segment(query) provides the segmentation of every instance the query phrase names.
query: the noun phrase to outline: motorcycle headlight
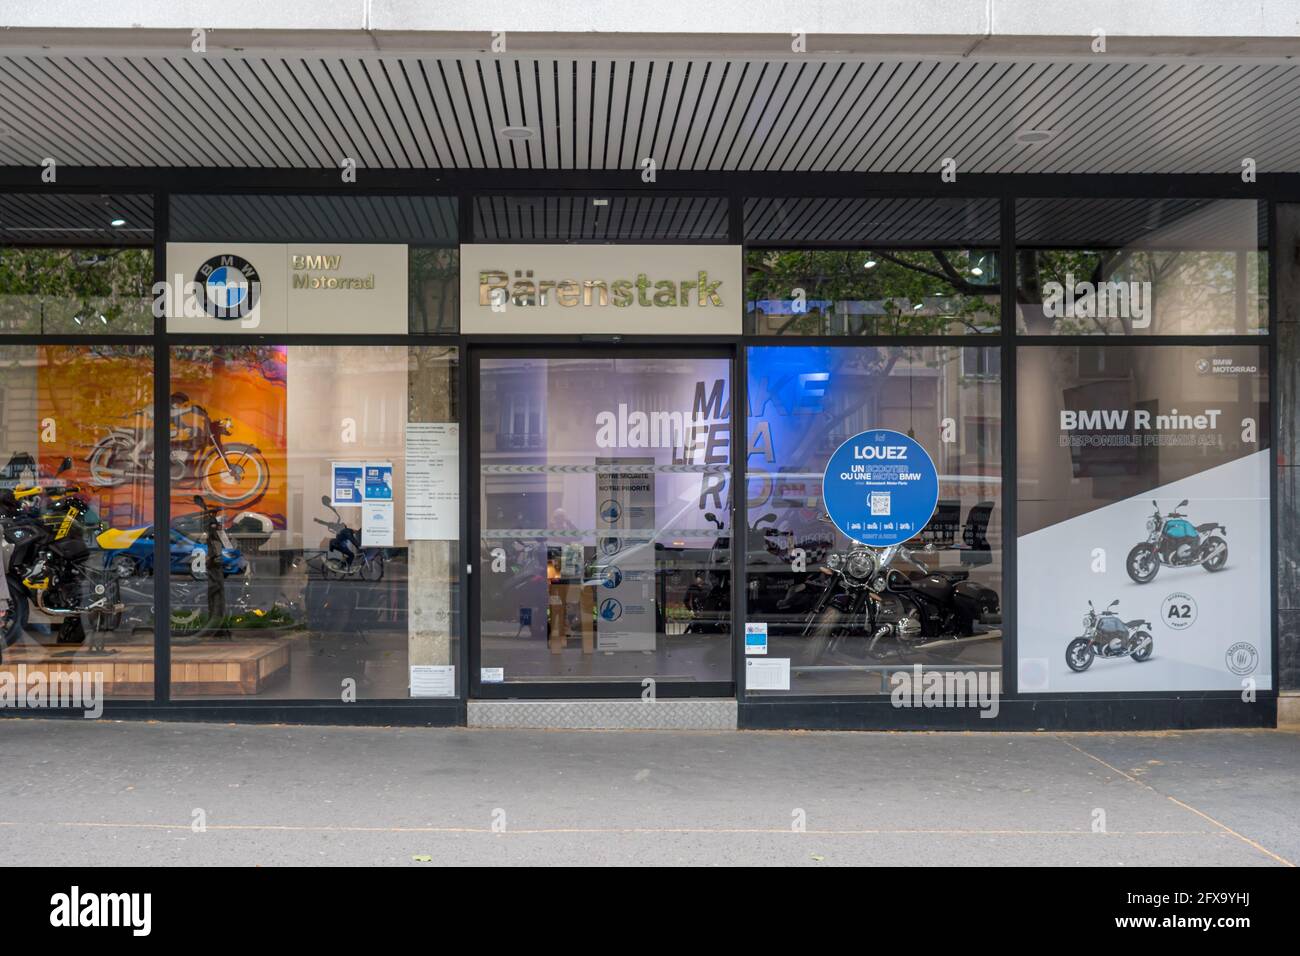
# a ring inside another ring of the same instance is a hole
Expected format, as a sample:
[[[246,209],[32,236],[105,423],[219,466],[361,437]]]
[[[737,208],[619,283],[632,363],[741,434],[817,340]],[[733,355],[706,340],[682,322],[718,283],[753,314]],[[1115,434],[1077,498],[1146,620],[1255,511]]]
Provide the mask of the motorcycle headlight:
[[[870,578],[876,570],[876,559],[872,552],[864,550],[851,552],[848,559],[847,568],[848,574],[858,580],[865,580]]]
[[[1086,628],[1090,626],[1092,622],[1091,615],[1084,614],[1082,621],[1082,625]]]
[[[1148,532],[1152,532],[1156,531],[1159,525],[1159,519],[1153,516],[1148,518],[1146,525],[1146,529]]]

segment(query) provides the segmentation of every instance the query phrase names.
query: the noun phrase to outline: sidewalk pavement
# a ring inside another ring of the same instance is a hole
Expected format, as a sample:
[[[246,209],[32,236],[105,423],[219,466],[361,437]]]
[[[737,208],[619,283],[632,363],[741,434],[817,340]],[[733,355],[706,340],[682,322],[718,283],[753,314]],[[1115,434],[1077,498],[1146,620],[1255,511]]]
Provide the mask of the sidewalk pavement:
[[[0,721],[0,823],[7,865],[555,864],[682,865],[778,864],[1141,865],[1285,865],[1300,861],[1300,735],[1278,731],[1212,731],[1108,734],[980,733],[613,732],[309,727],[178,723],[8,719]]]

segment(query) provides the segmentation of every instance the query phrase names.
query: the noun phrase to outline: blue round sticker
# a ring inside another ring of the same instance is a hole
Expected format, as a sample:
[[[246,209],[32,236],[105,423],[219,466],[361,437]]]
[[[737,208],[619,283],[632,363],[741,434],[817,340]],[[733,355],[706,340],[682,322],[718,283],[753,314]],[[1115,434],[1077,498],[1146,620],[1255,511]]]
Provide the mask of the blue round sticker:
[[[860,433],[842,443],[830,457],[823,476],[823,502],[832,522],[849,539],[874,547],[886,547],[907,541],[921,532],[934,513],[938,498],[938,474],[932,459],[922,446],[909,436],[893,430],[873,430]]]

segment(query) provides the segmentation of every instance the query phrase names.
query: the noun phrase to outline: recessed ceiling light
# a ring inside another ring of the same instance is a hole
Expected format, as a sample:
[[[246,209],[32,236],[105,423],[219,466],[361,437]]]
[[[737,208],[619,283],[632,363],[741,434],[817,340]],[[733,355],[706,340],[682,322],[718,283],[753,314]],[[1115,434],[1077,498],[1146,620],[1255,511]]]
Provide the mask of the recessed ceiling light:
[[[983,272],[982,268],[975,266],[969,270],[971,274],[977,276],[982,276]]]
[[[870,269],[875,268],[877,264],[876,260],[872,259],[868,259],[868,260],[864,262],[864,269]]]
[[[1054,131],[1045,129],[1026,129],[1018,132],[1015,136],[1015,141],[1024,145],[1031,145],[1040,144],[1049,141],[1055,135]]]
[[[114,227],[121,227],[126,225],[126,220],[122,218],[118,217],[111,220],[110,225]]]
[[[592,201],[592,205],[601,207],[608,206],[609,200],[605,198],[594,198]]]
[[[506,126],[498,129],[498,135],[509,140],[529,140],[535,136],[535,130],[526,126]]]

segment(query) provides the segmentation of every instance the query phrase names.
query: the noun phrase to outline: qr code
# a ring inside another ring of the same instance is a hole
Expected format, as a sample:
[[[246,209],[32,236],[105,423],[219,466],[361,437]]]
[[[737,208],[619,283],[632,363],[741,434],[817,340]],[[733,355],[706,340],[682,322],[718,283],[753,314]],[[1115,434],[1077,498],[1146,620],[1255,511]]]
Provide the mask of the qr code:
[[[889,516],[891,513],[891,492],[874,492],[870,494],[870,511],[872,516]]]

